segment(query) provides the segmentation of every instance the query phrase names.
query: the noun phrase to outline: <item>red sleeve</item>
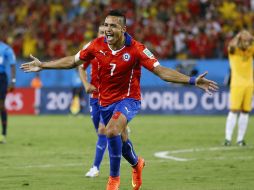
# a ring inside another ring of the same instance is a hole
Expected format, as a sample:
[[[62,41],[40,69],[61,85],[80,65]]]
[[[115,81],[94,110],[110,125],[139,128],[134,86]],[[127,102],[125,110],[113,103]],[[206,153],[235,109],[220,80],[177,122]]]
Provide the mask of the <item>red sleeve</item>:
[[[84,46],[84,47],[79,53],[79,59],[84,61],[90,63],[91,60],[95,57],[94,54],[95,41],[91,41],[93,42],[90,42]]]
[[[158,61],[154,56],[143,44],[139,44],[137,50],[138,48],[138,53],[139,61],[141,64],[143,66],[150,71],[153,71],[154,67],[155,67],[160,64],[159,63]]]

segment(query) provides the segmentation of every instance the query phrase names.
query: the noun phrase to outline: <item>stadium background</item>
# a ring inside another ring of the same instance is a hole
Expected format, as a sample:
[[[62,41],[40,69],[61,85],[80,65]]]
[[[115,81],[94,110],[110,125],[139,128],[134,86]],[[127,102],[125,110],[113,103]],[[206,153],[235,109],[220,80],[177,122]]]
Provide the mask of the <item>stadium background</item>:
[[[221,114],[227,113],[228,89],[227,85],[229,72],[226,49],[227,42],[240,29],[245,27],[253,34],[254,4],[252,0],[131,0],[126,1],[106,0],[0,0],[0,34],[13,47],[18,58],[17,69],[17,90],[13,93],[9,93],[6,103],[10,113],[15,114],[36,114],[34,103],[41,102],[40,113],[46,115],[10,115],[9,120],[7,144],[0,145],[0,190],[99,190],[104,189],[109,170],[109,162],[107,152],[101,167],[100,176],[96,179],[88,179],[83,176],[90,167],[93,159],[96,135],[89,115],[75,117],[68,114],[71,97],[72,81],[76,74],[74,70],[62,71],[43,71],[39,73],[44,86],[40,92],[30,88],[30,83],[36,74],[24,74],[19,68],[20,64],[28,60],[28,55],[32,53],[44,61],[75,53],[85,43],[94,37],[99,23],[110,8],[120,8],[127,11],[129,32],[137,39],[144,42],[160,59],[162,64],[192,75],[208,70],[208,77],[217,81],[220,85],[220,91],[211,97],[206,95],[198,89],[173,85],[161,81],[148,71],[144,70],[142,79],[143,97],[142,112],[156,115],[139,115],[130,123],[131,131],[130,136],[137,153],[145,158],[147,163],[143,175],[142,190],[253,190],[254,184],[254,157],[253,152],[254,118],[250,117],[249,127],[246,135],[247,147],[238,147],[234,141],[231,147],[223,147],[226,116]],[[121,167],[121,190],[131,189],[131,176],[129,164],[123,159]],[[154,155],[164,152],[164,158]],[[175,158],[189,160],[176,162]],[[200,116],[193,116],[193,114],[209,114]],[[86,106],[84,112],[88,111]],[[192,114],[188,116],[181,114]]]
[[[35,74],[25,74],[19,69],[19,65],[28,59],[30,53],[44,60],[54,59],[74,54],[85,44],[94,38],[98,27],[109,9],[120,8],[125,11],[127,18],[127,24],[128,32],[136,39],[144,43],[160,60],[163,65],[176,69],[188,75],[197,75],[205,71],[209,71],[208,78],[216,81],[221,86],[221,90],[212,97],[205,96],[198,90],[186,87],[182,88],[164,82],[144,69],[141,81],[143,100],[142,113],[149,113],[170,114],[174,113],[185,114],[225,114],[228,108],[227,87],[229,75],[229,67],[227,59],[227,43],[240,29],[245,28],[252,32],[254,27],[254,0],[215,0],[211,1],[205,0],[160,0],[156,1],[146,0],[129,1],[111,0],[97,0],[93,1],[87,0],[29,0],[13,0],[9,1],[1,1],[0,8],[1,12],[0,21],[1,34],[7,42],[13,47],[18,59],[17,68],[17,90],[13,93],[8,95],[6,103],[9,112],[15,114],[35,114],[34,102],[40,103],[39,110],[40,114],[69,114],[69,108],[72,97],[73,79],[78,76],[75,70],[63,71],[42,71],[40,75],[43,86],[39,94],[29,86]],[[83,112],[88,113],[88,106],[85,106]]]

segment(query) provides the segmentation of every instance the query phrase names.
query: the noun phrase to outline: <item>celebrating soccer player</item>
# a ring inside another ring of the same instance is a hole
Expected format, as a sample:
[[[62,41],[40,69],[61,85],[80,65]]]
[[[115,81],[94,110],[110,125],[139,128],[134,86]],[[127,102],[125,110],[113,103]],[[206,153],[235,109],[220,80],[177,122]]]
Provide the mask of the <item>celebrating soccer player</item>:
[[[110,176],[107,185],[107,190],[118,190],[120,185],[120,168],[121,154],[132,166],[132,182],[133,190],[139,190],[142,183],[142,171],[145,163],[143,158],[136,156],[133,146],[129,138],[125,147],[121,139],[121,133],[126,129],[127,123],[133,119],[140,109],[141,105],[140,81],[141,71],[141,65],[158,76],[163,80],[170,82],[194,85],[210,93],[219,89],[216,83],[205,78],[206,72],[196,78],[187,76],[176,71],[162,66],[150,51],[142,44],[131,37],[126,31],[126,18],[119,10],[113,10],[106,16],[104,24],[105,30],[105,37],[97,38],[89,43],[80,51],[75,55],[62,58],[54,61],[46,62],[41,62],[36,58],[32,56],[33,61],[20,65],[25,72],[35,72],[44,69],[67,69],[75,67],[83,63],[81,61],[89,62],[96,57],[99,65],[98,74],[98,81],[99,101],[101,114],[106,127],[106,133],[108,145],[110,164]]]
[[[251,111],[253,90],[253,67],[254,43],[254,38],[248,31],[244,30],[236,35],[230,42],[228,48],[228,52],[231,71],[230,94],[230,111],[227,117],[225,134],[225,141],[224,145],[227,146],[231,145],[232,136],[236,123],[237,119],[237,115],[239,112],[238,125],[238,131],[237,142],[239,146],[245,146],[246,144],[244,138],[247,128],[248,124],[249,112]]]

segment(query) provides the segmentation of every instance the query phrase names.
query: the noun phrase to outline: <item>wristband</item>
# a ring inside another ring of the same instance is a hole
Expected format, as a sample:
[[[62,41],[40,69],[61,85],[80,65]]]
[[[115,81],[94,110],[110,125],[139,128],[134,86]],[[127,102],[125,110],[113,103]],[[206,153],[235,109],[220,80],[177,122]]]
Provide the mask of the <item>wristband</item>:
[[[16,79],[14,78],[10,81],[13,83],[17,82],[16,81]]]
[[[189,82],[190,85],[195,85],[196,83],[196,77],[190,77]]]

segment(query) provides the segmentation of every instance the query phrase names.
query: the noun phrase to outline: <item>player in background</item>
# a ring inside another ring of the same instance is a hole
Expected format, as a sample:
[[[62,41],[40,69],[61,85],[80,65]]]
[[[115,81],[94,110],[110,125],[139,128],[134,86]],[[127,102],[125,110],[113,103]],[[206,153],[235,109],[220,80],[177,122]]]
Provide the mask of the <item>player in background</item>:
[[[233,132],[238,118],[238,125],[237,144],[240,146],[245,146],[246,144],[244,138],[248,125],[249,113],[252,107],[253,83],[253,67],[254,43],[254,38],[248,31],[244,30],[236,35],[229,43],[228,50],[229,61],[231,70],[230,95],[230,110],[228,114],[226,122],[225,137],[225,141],[224,145],[227,146],[231,145],[232,137]]]
[[[96,58],[94,58],[91,62],[87,62],[80,66],[79,69],[79,74],[84,87],[86,92],[87,93],[91,94],[90,97],[90,110],[91,118],[93,122],[98,138],[97,140],[96,147],[95,156],[93,165],[90,169],[86,174],[85,176],[88,177],[95,177],[99,175],[99,171],[101,162],[102,162],[105,151],[107,147],[107,144],[106,129],[101,117],[99,106],[98,99],[99,94],[97,89],[98,87],[98,66],[99,66],[98,62]],[[90,73],[91,79],[90,83],[88,82],[87,77],[86,69],[91,63],[91,69]],[[99,28],[97,36],[99,37],[104,36],[104,27],[102,24]]]
[[[12,48],[8,45],[0,41],[0,107],[1,117],[2,129],[2,133],[0,137],[0,143],[6,143],[7,129],[7,112],[5,106],[5,99],[8,91],[13,91],[13,90],[15,86],[16,78],[16,73],[15,66],[16,60],[14,52]],[[10,64],[11,70],[11,79],[9,87],[8,86],[7,68]]]
[[[133,190],[140,190],[142,182],[142,171],[145,164],[144,159],[136,155],[132,144],[128,138],[126,149],[121,139],[121,134],[126,128],[128,123],[133,119],[140,109],[141,105],[140,79],[141,73],[141,66],[143,66],[163,80],[170,82],[194,85],[204,90],[208,93],[215,91],[219,88],[216,83],[205,78],[206,73],[200,75],[196,78],[187,76],[172,69],[161,66],[157,59],[153,55],[145,46],[131,37],[126,31],[126,18],[119,10],[113,10],[106,16],[104,24],[105,28],[105,37],[97,38],[89,43],[80,51],[75,55],[62,58],[54,61],[46,62],[41,62],[36,58],[32,56],[33,61],[22,64],[20,68],[27,72],[36,72],[45,69],[66,69],[73,68],[81,64],[82,61],[89,62],[96,57],[99,63],[99,71],[98,69],[99,83],[98,87],[99,93],[99,101],[101,114],[106,127],[106,131],[110,163],[110,174],[106,189],[109,190],[118,190],[120,186],[120,170],[121,154],[132,165],[132,184]]]
[[[86,63],[82,64],[79,68],[79,73],[86,92],[90,94],[90,112],[91,116],[98,138],[96,146],[95,156],[93,165],[90,169],[86,174],[85,176],[88,177],[97,177],[99,174],[100,165],[101,163],[107,146],[106,129],[101,116],[100,112],[98,99],[99,93],[97,89],[98,89],[98,68],[99,64],[96,58],[95,58],[90,62],[92,63]],[[100,37],[104,36],[104,25],[100,25],[99,28],[97,36]],[[90,65],[91,65],[91,69],[90,74],[91,81],[89,82],[88,82],[86,69]],[[122,134],[122,140],[125,142],[128,138],[128,130],[125,130]]]

